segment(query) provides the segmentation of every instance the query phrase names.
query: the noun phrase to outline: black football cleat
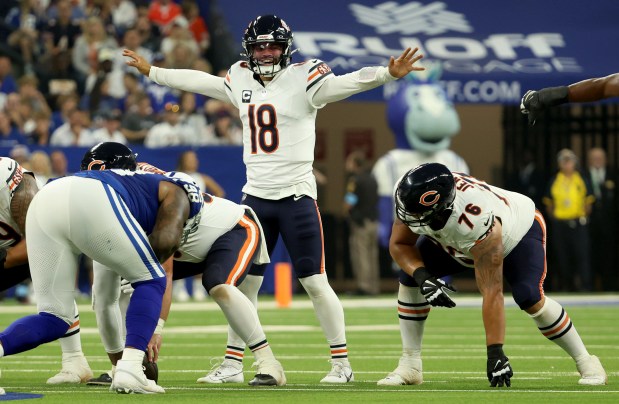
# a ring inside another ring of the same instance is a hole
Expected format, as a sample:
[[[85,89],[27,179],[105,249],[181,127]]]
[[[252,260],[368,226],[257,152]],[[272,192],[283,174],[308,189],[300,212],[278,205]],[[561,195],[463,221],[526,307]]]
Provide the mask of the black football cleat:
[[[98,377],[89,379],[86,383],[87,385],[100,386],[110,386],[112,382],[112,377],[107,373],[103,373]]]

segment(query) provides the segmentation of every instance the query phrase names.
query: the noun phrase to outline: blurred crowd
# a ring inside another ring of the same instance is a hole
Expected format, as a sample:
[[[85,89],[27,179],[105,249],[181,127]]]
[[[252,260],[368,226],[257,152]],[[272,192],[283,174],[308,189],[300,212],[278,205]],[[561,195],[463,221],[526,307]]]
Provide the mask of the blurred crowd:
[[[12,147],[19,144],[32,144],[56,146],[91,146],[102,141],[113,141],[130,144],[139,144],[154,148],[177,145],[236,145],[242,142],[241,128],[237,110],[231,105],[200,95],[180,92],[153,83],[125,64],[121,49],[130,49],[140,54],[156,67],[196,69],[214,74],[225,74],[225,72],[214,72],[206,56],[210,43],[209,29],[200,6],[207,2],[162,0],[2,0],[0,6],[0,147]]]

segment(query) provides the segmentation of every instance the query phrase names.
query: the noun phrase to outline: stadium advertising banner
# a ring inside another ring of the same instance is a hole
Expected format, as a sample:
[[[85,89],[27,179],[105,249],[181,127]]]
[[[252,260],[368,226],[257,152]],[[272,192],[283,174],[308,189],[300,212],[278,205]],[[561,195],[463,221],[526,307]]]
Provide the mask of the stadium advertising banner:
[[[528,89],[567,84],[592,77],[602,76],[619,71],[619,54],[613,51],[619,37],[616,18],[619,14],[619,0],[598,0],[590,2],[579,0],[533,0],[511,1],[482,0],[410,1],[405,0],[385,1],[359,0],[355,1],[307,0],[259,2],[239,1],[220,1],[219,5],[229,25],[230,31],[240,44],[241,35],[251,19],[260,14],[276,14],[285,20],[294,32],[294,46],[299,49],[292,61],[317,58],[327,62],[336,74],[345,74],[365,66],[386,65],[390,56],[398,56],[405,47],[418,47],[428,60],[440,61],[442,68],[441,83],[453,101],[460,103],[517,103]],[[357,95],[356,100],[381,100],[390,86]]]

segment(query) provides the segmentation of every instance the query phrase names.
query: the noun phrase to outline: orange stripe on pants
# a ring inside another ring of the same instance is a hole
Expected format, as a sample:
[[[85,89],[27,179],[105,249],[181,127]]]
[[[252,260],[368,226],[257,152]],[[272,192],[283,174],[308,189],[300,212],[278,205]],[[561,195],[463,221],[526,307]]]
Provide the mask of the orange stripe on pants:
[[[247,235],[247,239],[242,247],[237,260],[226,281],[226,284],[235,285],[238,279],[245,271],[251,263],[251,259],[258,245],[259,239],[259,230],[257,224],[251,219],[244,215],[239,222],[239,225],[245,228]]]

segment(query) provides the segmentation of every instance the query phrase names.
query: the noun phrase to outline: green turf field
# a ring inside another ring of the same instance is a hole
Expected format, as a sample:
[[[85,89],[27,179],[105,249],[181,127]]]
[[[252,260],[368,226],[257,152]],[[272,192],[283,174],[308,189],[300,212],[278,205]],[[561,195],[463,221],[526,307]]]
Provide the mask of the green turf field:
[[[8,392],[35,393],[44,394],[42,401],[60,403],[113,402],[128,401],[190,403],[206,402],[225,403],[361,403],[413,402],[418,403],[473,403],[506,401],[510,403],[562,402],[581,403],[619,402],[619,296],[605,296],[604,301],[592,304],[566,296],[559,297],[590,351],[599,356],[609,376],[609,385],[600,387],[584,387],[577,384],[578,376],[572,360],[552,343],[541,336],[528,316],[511,305],[507,309],[507,334],[505,350],[515,371],[511,389],[489,389],[485,374],[486,362],[484,336],[478,299],[459,295],[455,299],[460,306],[453,309],[433,309],[427,322],[423,356],[424,384],[420,386],[378,387],[375,382],[395,368],[400,354],[400,341],[394,297],[371,299],[343,298],[347,323],[348,345],[356,382],[341,386],[321,385],[317,382],[330,370],[327,346],[309,302],[303,296],[296,296],[291,309],[276,309],[270,297],[260,297],[260,315],[272,348],[286,371],[288,386],[275,388],[253,388],[246,385],[199,385],[194,382],[211,367],[211,359],[222,356],[226,338],[224,317],[213,303],[174,304],[164,331],[164,345],[159,363],[161,385],[166,388],[166,395],[126,396],[108,392],[106,388],[81,385],[70,387],[53,387],[45,384],[46,379],[60,370],[60,347],[55,342],[21,354],[0,359],[1,385]],[[94,315],[86,302],[80,305],[83,348],[96,375],[110,368],[95,328]],[[1,303],[0,308],[0,329],[4,329],[14,319],[32,312],[34,307]],[[250,354],[245,361],[245,380],[250,380],[253,375]]]

